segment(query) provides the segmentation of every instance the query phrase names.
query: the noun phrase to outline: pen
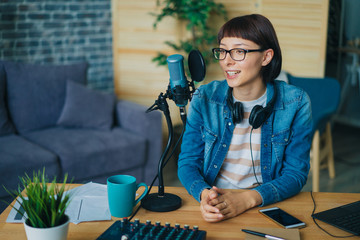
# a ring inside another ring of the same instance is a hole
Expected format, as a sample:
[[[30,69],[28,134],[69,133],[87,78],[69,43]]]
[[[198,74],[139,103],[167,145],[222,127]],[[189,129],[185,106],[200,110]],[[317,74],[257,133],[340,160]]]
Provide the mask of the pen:
[[[243,232],[259,236],[269,239],[274,240],[286,240],[286,239],[270,235],[269,235],[262,233],[250,230],[244,229],[242,229]]]

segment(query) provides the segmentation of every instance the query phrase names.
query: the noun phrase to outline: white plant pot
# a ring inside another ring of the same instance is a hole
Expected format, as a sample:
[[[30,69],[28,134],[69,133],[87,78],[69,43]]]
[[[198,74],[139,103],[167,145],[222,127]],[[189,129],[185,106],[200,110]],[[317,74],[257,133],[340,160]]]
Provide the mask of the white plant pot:
[[[59,226],[48,228],[35,228],[30,226],[24,222],[24,224],[26,235],[28,240],[66,240],[67,238],[69,224],[70,220],[68,216],[67,217],[67,222]]]

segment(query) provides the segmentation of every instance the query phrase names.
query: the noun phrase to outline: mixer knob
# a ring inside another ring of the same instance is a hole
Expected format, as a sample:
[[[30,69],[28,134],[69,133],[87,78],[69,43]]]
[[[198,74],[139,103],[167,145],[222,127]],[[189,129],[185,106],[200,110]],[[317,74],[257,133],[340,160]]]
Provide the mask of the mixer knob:
[[[129,236],[125,234],[126,235],[122,235],[121,238],[121,240],[128,240],[129,238]]]
[[[140,220],[139,219],[135,219],[133,225],[134,223],[134,227],[137,228],[140,226]]]

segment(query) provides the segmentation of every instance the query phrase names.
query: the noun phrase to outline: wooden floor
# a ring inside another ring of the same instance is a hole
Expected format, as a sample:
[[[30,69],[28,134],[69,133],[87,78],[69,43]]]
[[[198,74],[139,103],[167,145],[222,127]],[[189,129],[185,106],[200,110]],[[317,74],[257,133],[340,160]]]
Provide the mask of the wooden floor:
[[[322,169],[320,175],[320,191],[325,192],[337,192],[360,193],[360,128],[351,127],[335,123],[333,126],[333,142],[335,161],[336,178],[330,180],[327,169]],[[175,162],[169,162],[164,171],[164,183],[168,186],[182,186],[177,177]],[[312,176],[311,171],[308,180],[302,191],[312,191]]]

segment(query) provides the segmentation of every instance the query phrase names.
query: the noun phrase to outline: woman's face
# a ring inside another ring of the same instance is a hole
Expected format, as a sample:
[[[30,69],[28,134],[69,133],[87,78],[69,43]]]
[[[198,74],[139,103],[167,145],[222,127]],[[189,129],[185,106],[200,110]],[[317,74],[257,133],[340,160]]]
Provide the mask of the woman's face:
[[[231,58],[229,53],[226,54],[226,58],[224,60],[220,60],[219,62],[229,86],[233,88],[237,88],[250,87],[247,89],[251,89],[257,85],[264,86],[260,71],[262,67],[267,65],[272,59],[272,53],[269,59],[268,52],[273,50],[269,49],[261,52],[252,52],[246,53],[244,60],[240,61],[236,61]],[[240,48],[248,50],[257,49],[261,47],[252,41],[234,37],[224,37],[221,41],[219,47],[224,49],[229,50],[236,48]]]

